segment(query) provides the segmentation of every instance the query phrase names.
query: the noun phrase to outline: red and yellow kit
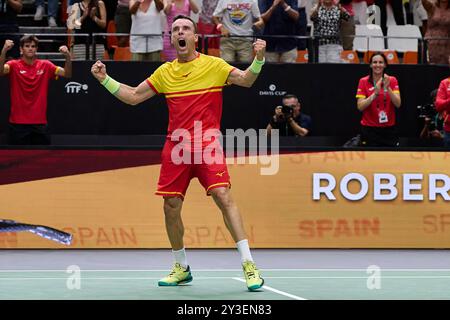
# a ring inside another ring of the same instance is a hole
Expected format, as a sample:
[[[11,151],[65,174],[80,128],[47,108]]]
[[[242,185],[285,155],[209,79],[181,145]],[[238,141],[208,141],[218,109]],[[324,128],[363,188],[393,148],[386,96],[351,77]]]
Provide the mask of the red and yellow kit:
[[[177,134],[177,129],[183,129],[189,134],[183,137],[182,142],[192,146],[190,158],[194,159],[193,152],[201,152],[210,144],[210,140],[203,138],[203,134],[208,130],[219,130],[222,112],[222,90],[233,67],[220,58],[199,54],[197,58],[185,63],[181,63],[176,59],[161,66],[147,79],[147,83],[154,91],[165,95],[169,110],[169,123],[167,139],[162,154],[162,165],[156,194],[164,196],[177,196],[184,198],[189,183],[192,178],[197,177],[208,193],[211,189],[230,185],[228,172],[223,155],[221,163],[208,164],[204,162],[177,163],[172,160],[172,150],[180,142],[172,141],[172,136]],[[193,130],[196,122],[196,128],[202,130]],[[195,149],[193,145],[201,147]]]
[[[381,88],[379,92],[379,96],[364,110],[361,121],[361,125],[373,127],[389,127],[395,125],[395,107],[391,101],[390,97],[387,91]],[[356,98],[366,98],[370,96],[374,93],[374,84],[369,81],[369,75],[360,79],[357,91]],[[400,93],[397,79],[390,75],[390,87],[394,93]],[[387,116],[387,121],[380,124],[380,112],[384,112]]]

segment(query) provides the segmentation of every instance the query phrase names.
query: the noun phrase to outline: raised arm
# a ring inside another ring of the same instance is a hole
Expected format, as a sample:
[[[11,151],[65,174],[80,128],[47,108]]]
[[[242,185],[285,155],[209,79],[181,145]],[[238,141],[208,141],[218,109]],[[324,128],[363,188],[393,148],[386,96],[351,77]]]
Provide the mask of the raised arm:
[[[137,0],[130,0],[129,5],[129,11],[131,15],[136,14],[136,11],[137,13],[139,7],[142,2],[143,1]],[[156,2],[155,3],[156,5]]]
[[[282,0],[274,0],[271,7],[264,12],[261,12],[261,18],[263,19],[264,23],[266,23],[270,20],[273,13],[277,6],[281,4]]]
[[[59,52],[63,54],[65,58],[65,63],[64,68],[58,68],[57,75],[60,76],[67,78],[71,78],[72,76],[72,63],[70,53],[68,48],[66,47],[68,46],[62,46],[59,48]]]
[[[12,40],[6,39],[5,42],[0,54],[0,76],[7,75],[9,72],[9,67],[6,63],[5,65],[6,56],[6,53],[14,46],[14,42]]]
[[[141,82],[137,87],[132,87],[118,82],[107,75],[106,71],[106,67],[101,61],[97,61],[91,68],[91,72],[96,79],[111,93],[117,98],[123,102],[130,105],[136,105],[152,97],[156,94],[146,82],[146,81]]]
[[[164,7],[163,9],[165,14],[168,15],[169,15],[172,7],[172,0],[163,0],[164,2]]]
[[[397,91],[394,92],[391,87],[390,85],[391,77],[385,73],[383,82],[384,88],[387,88],[387,92],[389,95],[391,99],[391,101],[394,105],[396,108],[400,108],[401,104],[401,100],[400,93]]]
[[[105,4],[103,1],[99,1],[98,4],[98,5],[100,12],[100,18],[96,17],[97,16],[92,17],[93,20],[100,28],[105,29],[106,29],[107,23],[107,13]]]
[[[295,22],[298,21],[299,17],[299,15],[298,11],[294,9],[283,0],[281,1],[281,5],[284,11],[289,17],[289,18]]]
[[[196,14],[199,12],[199,9],[197,4],[195,0],[189,0],[189,3],[191,11]]]
[[[247,87],[251,87],[257,78],[265,61],[265,54],[266,42],[258,38],[253,44],[256,55],[255,59],[252,63],[245,71],[235,68],[230,74],[226,82],[240,86]]]
[[[422,0],[422,4],[426,11],[427,11],[427,12],[429,16],[432,12],[434,8],[434,5],[432,1],[428,0]]]
[[[158,12],[159,12],[164,9],[164,4],[163,0],[155,0],[155,5]]]

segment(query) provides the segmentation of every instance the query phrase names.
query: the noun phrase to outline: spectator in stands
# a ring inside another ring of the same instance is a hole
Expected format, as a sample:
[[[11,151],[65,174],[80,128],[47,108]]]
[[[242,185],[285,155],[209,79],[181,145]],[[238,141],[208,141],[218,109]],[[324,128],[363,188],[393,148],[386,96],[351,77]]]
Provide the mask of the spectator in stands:
[[[12,48],[14,44],[12,40],[6,40],[0,55],[0,76],[8,75],[10,82],[11,104],[9,121],[8,144],[35,144],[46,145],[51,143],[47,125],[47,99],[48,87],[50,80],[59,77],[71,78],[72,72],[70,53],[66,46],[60,46],[59,51],[65,56],[65,63],[64,68],[58,67],[48,60],[40,60],[36,58],[39,39],[32,35],[26,35],[20,39],[20,44],[21,58],[16,60],[11,60],[5,63],[6,52]]]
[[[312,121],[311,117],[301,112],[301,105],[296,95],[290,94],[285,94],[282,99],[282,106],[277,106],[275,109],[275,113],[267,126],[267,134],[270,135],[272,129],[279,129],[279,136],[305,136],[310,133]]]
[[[355,34],[355,25],[354,12],[352,2],[352,0],[340,0],[340,3],[347,12],[349,16],[348,20],[341,20],[341,25],[340,32],[343,50],[353,50],[353,42]]]
[[[356,96],[358,110],[362,112],[361,128],[362,146],[385,146],[394,147],[399,145],[399,139],[396,131],[395,120],[395,108],[400,108],[401,100],[397,78],[385,74],[385,69],[388,64],[387,59],[382,52],[375,52],[370,59],[370,74],[360,79],[359,82]]]
[[[298,0],[260,0],[258,2],[261,15],[265,25],[264,28],[263,35],[270,36],[280,35],[291,36],[295,36],[297,33],[297,22],[299,18],[298,7]],[[270,38],[268,37],[263,39],[267,41],[266,58],[268,62],[272,62],[295,63],[297,59],[297,40],[295,37],[291,38]]]
[[[130,4],[130,0],[119,0],[116,9],[114,19],[115,24],[116,28],[116,33],[125,33],[129,34],[131,29],[132,22],[130,10],[129,8]],[[128,47],[128,36],[117,36],[117,45],[120,47]]]
[[[422,3],[427,12],[428,16],[427,31],[424,38],[427,40],[428,48],[428,59],[431,64],[446,64],[448,57],[450,54],[450,15],[449,0],[437,0],[435,3],[430,0],[422,0]],[[445,38],[447,39],[436,40],[432,40],[432,38]]]
[[[407,16],[406,22],[407,24],[416,25],[421,29],[421,34],[425,36],[426,30],[428,16],[427,13],[422,4],[422,0],[409,0],[408,5],[409,3],[409,14],[405,15]]]
[[[297,22],[296,35],[304,37],[307,36],[307,21],[306,4],[308,0],[298,0],[297,5],[298,3],[298,10],[299,18]],[[308,46],[307,39],[298,39],[297,44],[297,50],[303,50],[307,49]]]
[[[202,6],[201,11],[199,15],[199,20],[197,25],[198,29],[198,34],[203,35],[220,35],[221,33],[217,29],[212,19],[214,11],[217,6],[218,0],[202,0]],[[219,37],[212,37],[208,39],[208,49],[219,49]]]
[[[51,27],[57,27],[56,19],[58,10],[58,0],[47,0],[47,12],[48,26]],[[36,10],[34,17],[35,22],[36,21],[40,21],[43,19],[44,11],[45,11],[44,6],[44,0],[35,0]]]
[[[439,146],[443,145],[444,129],[443,124],[444,126],[445,111],[441,112],[437,112],[435,105],[438,90],[436,89],[430,93],[431,103],[427,105],[422,106],[424,109],[423,113],[426,114],[420,114],[420,117],[424,116],[424,126],[420,134],[420,138],[427,140],[433,146]],[[433,109],[431,109],[425,106],[429,106]]]
[[[75,34],[81,34],[79,33],[89,34],[88,43],[84,37],[79,36],[72,37],[71,42],[72,52],[74,59],[78,60],[81,59],[86,59],[86,44],[89,43],[89,57],[92,59],[103,59],[105,47],[104,48],[105,40],[105,36],[97,36],[95,39],[95,58],[93,54],[93,33],[105,33],[107,22],[106,10],[104,2],[101,0],[84,0],[77,3],[72,6],[71,16],[68,20],[72,20],[74,16],[80,16],[80,18],[74,21],[74,26]]]
[[[343,49],[340,37],[340,26],[342,20],[348,20],[350,16],[346,10],[339,4],[338,5],[334,4],[333,0],[322,0],[312,10],[311,15],[311,19],[314,23],[314,36],[318,38],[319,63],[341,63],[341,53]]]
[[[435,103],[436,109],[439,112],[443,114],[445,120],[444,123],[444,147],[450,147],[450,77],[448,77],[441,81],[439,87]],[[450,66],[450,54],[447,59]]]
[[[380,11],[380,26],[382,30],[384,35],[387,35],[387,10],[386,8],[387,4],[390,4],[396,24],[399,25],[403,25],[405,24],[403,12],[403,7],[402,0],[375,0],[375,5],[379,7],[378,8]]]
[[[167,22],[167,26],[164,32],[163,45],[163,53],[165,61],[173,61],[177,57],[175,48],[171,45],[170,38],[170,29],[173,22],[174,16],[181,15],[190,16],[192,10],[193,13],[199,13],[199,8],[194,0],[164,0],[164,13],[166,14]]]
[[[354,13],[355,24],[359,24],[363,25],[368,23],[367,22],[368,17],[367,12],[368,4],[366,0],[352,0],[352,6]]]
[[[21,12],[23,5],[21,0],[0,0],[0,46],[3,47],[6,39],[12,39],[16,44],[13,48],[9,49],[8,58],[19,58],[19,46],[18,48],[19,37],[10,35],[10,34],[19,32],[19,28],[17,20],[17,14]]]
[[[131,34],[159,34],[159,36],[131,36],[130,43],[132,55],[132,60],[137,61],[161,61],[161,52],[163,48],[161,17],[161,11],[163,10],[164,6],[163,0],[130,0],[130,11],[132,15],[132,19]]]
[[[253,35],[253,28],[262,29],[264,24],[259,11],[257,0],[219,0],[218,4],[213,14],[213,20],[222,36],[220,40],[220,54],[221,58],[228,62],[251,62],[253,59],[253,42],[251,37],[232,37],[235,36],[249,36]]]

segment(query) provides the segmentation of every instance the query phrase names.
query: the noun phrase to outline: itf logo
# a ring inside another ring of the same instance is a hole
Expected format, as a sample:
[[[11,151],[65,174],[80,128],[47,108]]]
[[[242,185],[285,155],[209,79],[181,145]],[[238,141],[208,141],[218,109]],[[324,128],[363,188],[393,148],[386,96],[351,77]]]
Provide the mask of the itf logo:
[[[66,91],[69,94],[78,94],[81,92],[88,93],[88,85],[86,84],[81,84],[77,82],[70,82],[65,85]]]

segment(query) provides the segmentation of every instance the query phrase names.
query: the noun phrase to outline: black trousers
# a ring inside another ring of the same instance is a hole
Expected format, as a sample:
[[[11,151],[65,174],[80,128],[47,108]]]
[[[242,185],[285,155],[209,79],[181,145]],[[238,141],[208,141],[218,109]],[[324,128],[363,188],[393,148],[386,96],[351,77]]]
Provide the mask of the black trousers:
[[[13,145],[51,145],[51,140],[47,124],[16,124],[10,123],[8,133],[8,144]]]
[[[395,147],[399,146],[399,138],[395,126],[387,127],[377,127],[361,126],[361,140],[362,146],[373,147]]]

